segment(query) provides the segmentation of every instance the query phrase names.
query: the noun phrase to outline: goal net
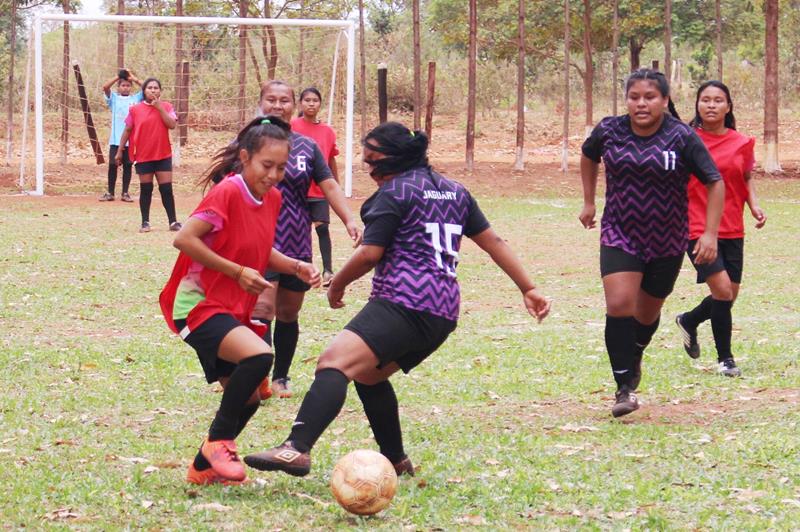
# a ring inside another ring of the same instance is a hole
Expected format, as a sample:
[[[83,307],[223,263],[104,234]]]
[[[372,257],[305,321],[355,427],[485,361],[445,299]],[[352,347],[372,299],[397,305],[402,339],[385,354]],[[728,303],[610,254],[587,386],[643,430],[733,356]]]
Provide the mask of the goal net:
[[[54,15],[42,15],[35,20],[31,92],[33,113],[25,113],[26,136],[21,151],[20,187],[38,195],[50,190],[66,193],[103,192],[106,182],[111,115],[102,88],[123,67],[130,69],[141,82],[152,76],[162,83],[162,100],[170,102],[178,115],[178,126],[171,132],[175,184],[193,184],[218,149],[226,145],[246,122],[256,115],[261,82],[280,78],[294,87],[298,96],[304,87],[316,87],[324,98],[319,117],[333,126],[344,161],[345,192],[349,197],[352,189],[354,48],[354,24],[350,21],[281,19],[129,16]],[[132,93],[141,89],[134,83]],[[110,91],[117,91],[116,82]]]

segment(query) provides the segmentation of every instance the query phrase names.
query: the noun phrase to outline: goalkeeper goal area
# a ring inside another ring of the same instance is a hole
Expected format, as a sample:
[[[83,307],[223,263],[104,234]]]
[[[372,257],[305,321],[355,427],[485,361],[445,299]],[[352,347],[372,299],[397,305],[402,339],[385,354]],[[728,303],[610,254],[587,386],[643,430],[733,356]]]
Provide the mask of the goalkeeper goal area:
[[[337,133],[337,142],[344,159],[344,186],[347,197],[352,194],[354,73],[354,25],[352,21],[281,19],[42,14],[34,20],[33,41],[27,66],[22,145],[20,149],[20,189],[41,195],[51,188],[65,193],[103,191],[107,166],[111,116],[102,87],[122,68],[130,69],[141,82],[152,76],[162,83],[162,100],[170,102],[178,115],[178,125],[171,133],[176,184],[193,184],[216,151],[228,144],[244,124],[257,114],[261,83],[274,79],[283,80],[294,87],[298,97],[301,89],[315,86],[323,96],[320,119],[329,123]],[[134,84],[132,92],[141,89]]]

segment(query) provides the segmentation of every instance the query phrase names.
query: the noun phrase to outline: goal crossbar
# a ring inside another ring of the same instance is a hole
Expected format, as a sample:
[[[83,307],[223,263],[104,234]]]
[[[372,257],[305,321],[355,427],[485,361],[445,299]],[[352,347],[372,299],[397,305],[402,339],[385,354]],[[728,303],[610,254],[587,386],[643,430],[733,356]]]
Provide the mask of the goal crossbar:
[[[42,45],[42,21],[84,22],[151,23],[163,24],[253,26],[318,27],[339,28],[347,34],[346,94],[345,139],[345,196],[352,197],[353,143],[354,127],[355,35],[355,22],[346,20],[282,19],[250,18],[153,16],[125,15],[41,14],[36,17],[33,23],[35,56],[35,138],[36,160],[36,189],[30,193],[37,195],[44,195],[44,145],[43,100]]]

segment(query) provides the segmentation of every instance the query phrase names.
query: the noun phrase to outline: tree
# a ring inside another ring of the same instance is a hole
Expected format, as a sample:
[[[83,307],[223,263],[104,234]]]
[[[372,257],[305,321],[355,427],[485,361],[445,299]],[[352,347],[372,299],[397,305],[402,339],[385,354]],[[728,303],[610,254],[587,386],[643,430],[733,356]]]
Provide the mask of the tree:
[[[722,25],[721,4],[721,0],[715,0],[715,27],[717,66],[717,79],[722,82],[723,78],[723,59],[722,55],[723,51],[722,44]]]
[[[422,100],[421,93],[421,70],[420,33],[420,21],[419,0],[412,0],[413,8],[413,49],[414,93],[414,104],[413,123],[415,131],[420,129]]]
[[[663,73],[668,81],[671,81],[672,63],[671,53],[672,41],[672,0],[665,0],[664,25],[664,46],[665,52]]]
[[[524,144],[525,122],[525,0],[518,0],[518,48],[517,71],[517,117],[516,140],[516,157],[514,165],[515,170],[524,170]]]
[[[566,173],[568,169],[569,124],[570,104],[569,70],[570,62],[570,13],[569,0],[564,0],[564,64],[563,68],[564,82],[564,96],[565,100],[564,107],[562,141],[562,153],[561,170]]]
[[[778,101],[779,97],[778,76],[778,27],[779,9],[778,0],[765,0],[765,76],[764,99],[764,140],[766,148],[766,154],[763,167],[766,172],[773,173],[782,171],[778,156]]]
[[[592,27],[592,13],[590,4],[590,0],[583,0],[583,52],[585,69],[582,75],[584,86],[585,108],[585,134],[588,137],[593,127],[593,91],[594,71],[592,53],[591,31]]]
[[[619,66],[619,36],[620,32],[619,27],[619,0],[613,0],[613,22],[612,53],[612,115],[616,116],[618,111],[618,88]]]
[[[466,145],[466,167],[467,171],[472,172],[474,167],[474,148],[476,89],[476,69],[477,47],[477,0],[469,0],[469,39],[468,62],[468,95],[467,110]]]
[[[364,9],[363,0],[358,0],[359,18],[359,43],[360,65],[359,103],[361,118],[360,122],[361,138],[366,137],[366,71],[365,48],[364,42],[365,38],[364,17]]]

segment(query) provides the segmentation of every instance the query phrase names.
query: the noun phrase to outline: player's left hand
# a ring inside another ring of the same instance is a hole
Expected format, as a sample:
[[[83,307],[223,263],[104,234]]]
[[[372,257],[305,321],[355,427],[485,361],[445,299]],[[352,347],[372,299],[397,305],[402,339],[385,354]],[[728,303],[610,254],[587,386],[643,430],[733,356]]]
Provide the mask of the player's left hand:
[[[716,260],[717,254],[717,237],[708,233],[704,233],[698,240],[693,252],[694,254],[694,262],[697,264],[708,264]]]
[[[342,308],[346,305],[343,301],[345,290],[337,287],[335,282],[332,282],[327,291],[327,296],[330,307],[336,309]]]
[[[357,248],[361,244],[363,237],[363,233],[361,229],[355,221],[351,221],[346,224],[346,227],[348,234],[354,243],[352,248]]]
[[[313,264],[300,261],[298,261],[296,275],[299,279],[315,288],[319,287],[321,283],[321,275],[318,269]]]
[[[536,318],[539,323],[548,315],[551,308],[551,301],[546,298],[539,293],[536,288],[532,288],[523,294],[524,304],[530,315]]]
[[[751,209],[751,213],[753,217],[757,221],[755,225],[756,228],[759,229],[763,228],[767,220],[767,216],[761,208],[756,206]]]

